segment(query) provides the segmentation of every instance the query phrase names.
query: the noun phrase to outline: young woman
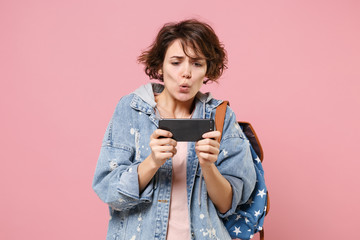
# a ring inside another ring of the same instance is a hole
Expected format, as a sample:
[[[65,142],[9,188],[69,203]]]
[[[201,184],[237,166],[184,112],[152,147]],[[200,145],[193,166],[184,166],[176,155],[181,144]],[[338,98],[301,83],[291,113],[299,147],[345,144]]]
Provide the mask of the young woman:
[[[162,84],[150,83],[139,88],[129,95],[122,97],[117,106],[105,134],[93,182],[93,188],[100,198],[109,205],[111,218],[109,224],[107,240],[164,239],[172,240],[179,239],[231,239],[221,220],[234,212],[237,205],[247,201],[255,185],[256,177],[248,143],[244,138],[244,134],[238,126],[235,115],[228,106],[220,145],[216,140],[221,134],[216,130],[204,134],[203,139],[196,142],[176,142],[169,131],[158,129],[158,123],[160,118],[214,118],[217,106],[223,101],[212,98],[210,94],[201,94],[200,89],[203,84],[218,79],[226,67],[226,53],[213,30],[208,24],[193,19],[175,23],[165,24],[148,50],[143,52],[139,58],[139,62],[145,64],[145,73],[152,79],[158,79]]]

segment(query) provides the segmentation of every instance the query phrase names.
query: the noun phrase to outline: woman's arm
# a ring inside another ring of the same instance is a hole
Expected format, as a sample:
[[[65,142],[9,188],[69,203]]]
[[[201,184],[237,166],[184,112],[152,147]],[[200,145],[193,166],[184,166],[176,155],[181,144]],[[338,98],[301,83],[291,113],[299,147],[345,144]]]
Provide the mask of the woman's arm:
[[[248,141],[238,124],[234,113],[229,106],[227,108],[221,142],[221,147],[216,140],[212,140],[218,136],[207,132],[203,137],[207,139],[202,140],[197,143],[197,153],[207,187],[208,195],[218,209],[220,217],[224,218],[235,212],[238,205],[246,202],[250,196],[256,183],[256,175]]]
[[[195,148],[206,184],[208,193],[210,198],[216,207],[221,213],[225,213],[231,208],[232,202],[232,196],[233,194],[231,185],[219,171],[215,165],[218,157],[220,144],[214,139],[220,137],[220,132],[216,131],[204,133],[203,137],[204,139],[197,142]]]
[[[132,100],[132,96],[124,96],[119,102],[115,110],[105,133],[103,140],[102,145],[95,172],[92,187],[99,197],[103,201],[113,208],[120,211],[128,209],[144,202],[151,202],[154,189],[153,181],[147,182],[146,187],[139,191],[138,172],[140,161],[135,161],[136,156],[135,135],[130,130],[135,119],[139,115],[129,106]]]

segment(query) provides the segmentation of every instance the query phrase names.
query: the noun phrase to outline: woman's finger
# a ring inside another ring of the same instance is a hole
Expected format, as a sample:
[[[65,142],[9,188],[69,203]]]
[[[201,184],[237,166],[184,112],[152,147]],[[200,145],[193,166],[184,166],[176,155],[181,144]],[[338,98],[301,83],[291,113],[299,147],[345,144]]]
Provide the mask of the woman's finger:
[[[196,144],[196,146],[208,145],[212,146],[216,148],[220,148],[220,144],[218,143],[219,142],[213,139],[207,138],[205,139],[199,140]]]
[[[156,129],[152,134],[150,138],[157,139],[160,137],[170,138],[172,137],[172,133],[169,131],[161,129]]]
[[[209,145],[197,145],[196,148],[196,150],[200,152],[204,152],[217,155],[219,154],[219,148]]]
[[[152,149],[153,151],[158,152],[170,152],[174,153],[176,152],[176,148],[173,146],[169,145],[165,145],[163,146],[154,146]]]
[[[205,133],[201,136],[205,139],[208,138],[211,138],[216,139],[220,137],[221,133],[218,131],[213,131]]]
[[[177,144],[177,143],[174,139],[170,138],[162,138],[158,139],[153,139],[152,142],[157,145],[170,145],[175,147]]]

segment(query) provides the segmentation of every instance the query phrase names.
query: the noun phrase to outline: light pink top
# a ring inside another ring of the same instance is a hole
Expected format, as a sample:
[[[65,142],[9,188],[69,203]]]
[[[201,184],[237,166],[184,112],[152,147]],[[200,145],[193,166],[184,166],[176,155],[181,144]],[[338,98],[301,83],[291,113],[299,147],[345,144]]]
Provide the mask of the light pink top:
[[[176,155],[172,159],[173,170],[172,175],[172,188],[170,206],[169,222],[168,227],[167,240],[190,240],[190,229],[188,209],[187,200],[186,170],[187,154],[187,142],[177,142],[177,151]]]

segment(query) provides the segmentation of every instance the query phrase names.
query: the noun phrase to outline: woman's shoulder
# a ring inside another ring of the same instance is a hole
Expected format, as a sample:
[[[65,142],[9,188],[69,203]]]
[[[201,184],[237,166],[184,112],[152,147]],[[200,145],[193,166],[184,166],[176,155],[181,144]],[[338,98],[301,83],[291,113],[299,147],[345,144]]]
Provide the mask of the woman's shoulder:
[[[130,110],[131,108],[131,104],[133,100],[135,95],[132,93],[125,95],[120,97],[120,98],[117,103],[115,109],[115,113],[124,112],[122,111]]]
[[[219,106],[224,103],[225,105],[226,103],[224,102],[228,102],[227,100],[223,100],[219,99],[211,98],[212,99],[207,102],[208,105],[211,109],[215,117],[216,111],[217,111]],[[230,119],[236,119],[235,113],[228,103],[226,107],[225,117],[225,121],[229,120]]]
[[[126,108],[131,108],[135,110],[138,110],[146,112],[151,111],[151,110],[156,104],[154,98],[153,88],[153,84],[151,83],[147,83],[149,84],[142,85],[134,91],[133,92],[121,97],[119,101],[118,100],[117,108],[121,108],[119,109]]]
[[[123,116],[123,117],[129,114],[133,114],[139,112],[139,111],[147,114],[151,114],[154,110],[154,109],[151,104],[150,104],[146,101],[140,96],[134,92],[129,94],[128,94],[121,97],[118,102],[115,109],[114,114],[117,115]]]
[[[229,104],[227,104],[226,109],[225,117],[224,122],[223,135],[223,139],[232,138],[234,137],[239,138],[244,138],[244,134],[241,128],[238,123],[235,111],[231,108]],[[222,103],[225,102],[222,100],[215,100],[220,102],[217,107]],[[216,109],[214,114],[215,115],[216,113]]]

